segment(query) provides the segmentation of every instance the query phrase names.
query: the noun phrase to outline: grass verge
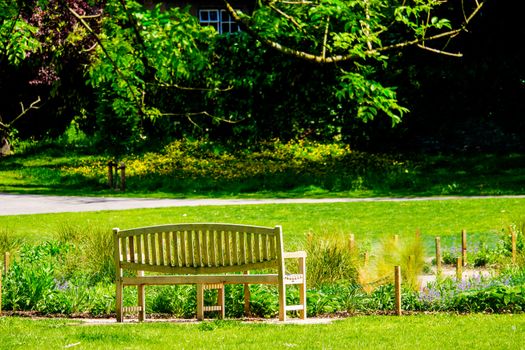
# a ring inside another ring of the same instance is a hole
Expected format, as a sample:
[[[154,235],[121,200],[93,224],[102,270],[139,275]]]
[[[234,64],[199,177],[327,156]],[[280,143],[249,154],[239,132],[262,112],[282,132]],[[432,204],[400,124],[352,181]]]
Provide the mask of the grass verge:
[[[7,216],[0,216],[0,229],[4,236],[14,240],[41,241],[53,238],[65,228],[87,228],[110,233],[113,227],[127,228],[168,223],[195,222],[221,222],[255,224],[265,226],[282,225],[288,250],[303,245],[307,234],[322,235],[340,235],[347,236],[353,232],[358,244],[365,245],[393,235],[399,235],[401,239],[412,238],[419,229],[424,245],[430,249],[436,236],[442,236],[442,246],[446,248],[461,242],[461,230],[466,228],[469,240],[476,242],[494,243],[507,230],[510,224],[525,222],[525,199],[499,198],[479,199],[404,201],[388,202],[384,201],[311,204],[282,204],[182,207],[170,208],[50,214]]]
[[[65,348],[86,349],[163,349],[170,348],[193,349],[287,349],[291,348],[310,349],[377,349],[381,348],[398,349],[518,349],[522,347],[525,334],[525,315],[484,315],[480,314],[466,315],[440,314],[428,315],[399,316],[371,316],[355,317],[334,321],[330,324],[273,324],[254,322],[243,323],[239,321],[218,321],[197,323],[156,323],[112,325],[87,325],[67,319],[39,320],[11,317],[0,318],[0,332],[2,336],[1,349],[26,349],[30,348],[49,349]]]

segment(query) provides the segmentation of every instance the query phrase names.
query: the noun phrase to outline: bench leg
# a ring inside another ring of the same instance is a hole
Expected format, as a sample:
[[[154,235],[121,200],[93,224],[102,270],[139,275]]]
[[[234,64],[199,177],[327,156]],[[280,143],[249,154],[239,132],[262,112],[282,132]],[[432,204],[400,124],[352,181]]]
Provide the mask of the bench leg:
[[[304,320],[307,318],[306,305],[307,302],[306,297],[306,259],[304,258],[299,258],[298,263],[299,273],[303,275],[303,283],[299,285],[299,290],[300,304],[303,306],[299,313],[300,318]]]
[[[197,320],[202,321],[204,318],[204,285],[202,284],[198,284],[196,285],[197,289]]]
[[[222,285],[222,287],[218,289],[218,304],[220,307],[221,308],[220,313],[220,317],[221,319],[225,319],[225,294],[224,285]]]
[[[145,302],[145,286],[143,285],[139,285],[138,287],[137,285],[138,293],[138,305],[140,308],[138,315],[138,320],[140,321],[144,321],[146,317]]]
[[[146,317],[146,313],[145,306],[146,306],[145,299],[145,285],[139,285],[137,286],[138,296],[138,304],[139,308],[138,319],[140,321],[144,321]],[[136,275],[140,277],[144,276],[144,271],[138,271]]]
[[[123,320],[123,286],[121,282],[117,280],[116,283],[116,316],[117,322],[122,322]]]
[[[245,283],[244,286],[244,314],[246,317],[250,316],[250,293],[249,284]],[[243,274],[248,275],[249,273],[249,271],[244,271]]]
[[[283,280],[281,279],[279,283],[279,320],[282,321],[286,321],[287,319],[286,306],[286,285],[285,285]]]

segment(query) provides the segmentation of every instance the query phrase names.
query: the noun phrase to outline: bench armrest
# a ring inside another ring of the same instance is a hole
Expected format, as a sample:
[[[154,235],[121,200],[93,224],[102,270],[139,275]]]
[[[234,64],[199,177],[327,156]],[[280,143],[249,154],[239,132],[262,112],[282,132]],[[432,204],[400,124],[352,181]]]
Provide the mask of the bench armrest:
[[[284,254],[283,256],[285,259],[290,258],[306,258],[307,254],[306,255],[306,251],[298,251],[294,252],[284,252]]]

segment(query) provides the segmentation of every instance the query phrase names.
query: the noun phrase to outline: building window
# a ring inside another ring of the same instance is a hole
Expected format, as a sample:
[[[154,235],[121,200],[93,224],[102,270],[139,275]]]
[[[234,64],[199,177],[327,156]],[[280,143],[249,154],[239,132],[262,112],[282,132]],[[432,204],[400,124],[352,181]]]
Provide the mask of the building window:
[[[220,34],[228,33],[232,33],[240,31],[239,25],[238,25],[227,11],[223,9],[203,9],[199,11],[199,20],[202,26],[211,26],[215,28]]]

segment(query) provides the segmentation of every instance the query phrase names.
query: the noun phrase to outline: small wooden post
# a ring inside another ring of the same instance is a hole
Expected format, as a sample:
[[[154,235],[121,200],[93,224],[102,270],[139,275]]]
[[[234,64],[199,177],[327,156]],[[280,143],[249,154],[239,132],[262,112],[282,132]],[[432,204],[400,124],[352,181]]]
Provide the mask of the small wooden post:
[[[108,184],[109,188],[113,189],[113,163],[112,161],[108,161]]]
[[[463,267],[462,258],[460,257],[457,258],[456,271],[456,277],[458,281],[461,281],[462,279],[462,265]]]
[[[462,262],[463,266],[466,266],[467,262],[467,234],[465,229],[463,229],[462,232]]]
[[[9,252],[5,252],[4,255],[4,265],[3,272],[6,277],[9,269],[10,261],[10,254]]]
[[[399,243],[399,235],[395,234],[397,235],[394,235],[393,240],[394,238],[394,244],[397,246]]]
[[[349,243],[349,249],[352,253],[354,251],[355,247],[355,236],[354,234],[350,234]]]
[[[1,271],[0,273],[0,317],[2,314],[2,279],[3,277]]]
[[[436,273],[439,277],[440,276],[442,271],[441,262],[441,250],[440,237],[435,237],[435,244],[436,264]]]
[[[126,176],[125,171],[126,167],[124,162],[121,162],[119,167],[120,173],[120,189],[121,191],[125,191],[126,185]]]
[[[514,264],[516,263],[517,251],[517,241],[516,232],[511,228],[510,227],[511,235],[511,240],[512,258],[512,263]]]
[[[119,178],[118,171],[119,170],[118,165],[117,163],[113,163],[114,173],[114,178],[113,189],[117,190],[118,188],[118,182]]]
[[[369,254],[370,253],[366,252],[364,254],[364,267],[367,267],[369,262]]]
[[[395,301],[396,315],[400,316],[402,314],[401,305],[401,270],[400,266],[395,266],[394,272],[395,274]]]
[[[10,256],[9,252],[5,252],[4,254],[3,265],[3,269],[0,270],[0,316],[2,313],[2,284],[3,276],[7,276],[8,271],[9,267],[9,260]]]

